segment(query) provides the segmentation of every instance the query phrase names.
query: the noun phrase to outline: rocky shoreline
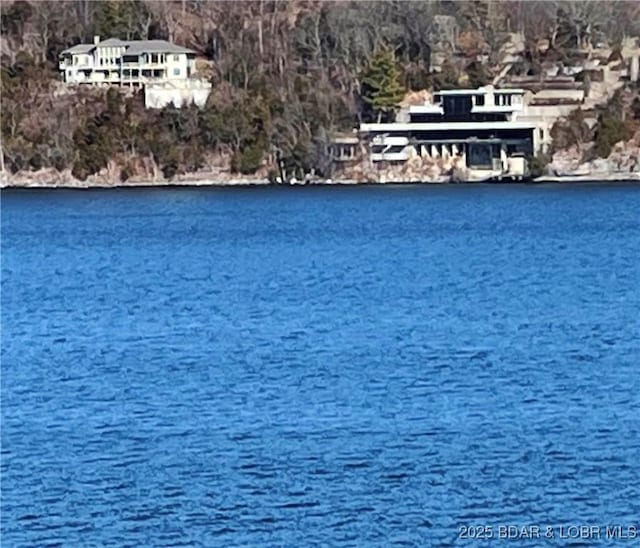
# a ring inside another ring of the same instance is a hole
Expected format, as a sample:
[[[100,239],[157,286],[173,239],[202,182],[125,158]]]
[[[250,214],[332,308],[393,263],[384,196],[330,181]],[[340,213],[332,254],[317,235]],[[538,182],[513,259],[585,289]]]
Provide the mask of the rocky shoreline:
[[[190,179],[150,181],[98,182],[23,180],[0,181],[0,189],[55,189],[80,190],[128,188],[165,188],[188,187],[239,187],[292,186],[373,186],[396,185],[450,185],[503,184],[507,185],[522,184],[558,184],[581,183],[640,183],[640,173],[591,173],[589,174],[549,176],[544,176],[534,179],[516,182],[507,181],[483,182],[467,182],[438,180],[412,181],[400,180],[370,181],[365,182],[347,179],[302,181],[289,183],[274,183],[266,179]]]
[[[263,165],[254,175],[242,175],[231,172],[228,162],[214,162],[197,172],[180,173],[170,179],[166,178],[152,161],[135,175],[122,181],[123,172],[114,159],[107,167],[83,180],[76,179],[70,169],[59,171],[51,167],[38,170],[25,170],[14,173],[0,172],[0,188],[51,188],[84,189],[174,187],[217,187],[262,186],[276,184],[267,176],[273,166]],[[588,143],[556,152],[545,169],[546,173],[538,178],[521,181],[528,183],[640,182],[640,129],[631,140],[616,144],[608,158],[600,158],[584,161],[585,156],[592,144]],[[391,166],[383,170],[377,170],[369,162],[363,161],[341,170],[334,180],[308,176],[303,180],[284,181],[283,186],[312,185],[373,185],[396,184],[479,184],[468,180],[468,172],[457,158],[426,159],[416,155],[400,166]]]

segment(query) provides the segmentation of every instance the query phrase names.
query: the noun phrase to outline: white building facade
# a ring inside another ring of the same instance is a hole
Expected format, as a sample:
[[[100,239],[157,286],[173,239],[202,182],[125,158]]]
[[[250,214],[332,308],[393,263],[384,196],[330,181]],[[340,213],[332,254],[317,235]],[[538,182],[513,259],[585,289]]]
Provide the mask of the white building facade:
[[[193,101],[200,107],[205,103],[211,88],[211,83],[194,78],[196,52],[163,40],[144,40],[124,41],[113,37],[103,41],[96,35],[93,44],[79,44],[63,51],[60,56],[59,69],[66,84],[114,85],[145,88],[145,105],[150,108],[161,108],[171,103],[178,107]]]
[[[113,38],[102,41],[96,36],[93,44],[79,44],[61,52],[59,68],[65,82],[71,84],[125,84],[134,86],[149,83],[189,78],[194,70],[195,51],[161,40],[147,40],[125,41]]]

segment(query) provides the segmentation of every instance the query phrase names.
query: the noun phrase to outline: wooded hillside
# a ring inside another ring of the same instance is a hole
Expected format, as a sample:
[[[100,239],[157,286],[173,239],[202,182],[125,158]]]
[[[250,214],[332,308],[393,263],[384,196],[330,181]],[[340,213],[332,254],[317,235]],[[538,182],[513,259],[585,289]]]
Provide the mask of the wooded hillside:
[[[452,0],[413,1],[321,1],[317,0],[209,2],[201,0],[157,1],[4,1],[1,6],[2,54],[2,145],[6,169],[14,171],[52,166],[59,170],[70,168],[79,179],[103,169],[111,159],[119,165],[123,179],[141,170],[145,162],[154,162],[168,178],[179,172],[192,171],[219,157],[229,158],[233,171],[253,174],[268,157],[280,157],[291,171],[326,170],[325,145],[331,132],[350,130],[361,120],[389,115],[388,100],[397,100],[401,90],[487,83],[498,69],[496,55],[508,32],[523,31],[527,43],[526,72],[535,74],[544,58],[569,56],[572,49],[598,43],[617,44],[627,35],[640,35],[640,1],[612,0],[597,2]],[[201,57],[201,72],[214,83],[206,108],[144,110],[141,96],[91,88],[72,93],[61,84],[56,67],[61,50],[81,42],[91,42],[94,35],[127,39],[166,39],[196,50]],[[442,16],[448,16],[457,26],[454,45],[443,38]],[[392,83],[376,84],[376,70],[394,63]],[[446,58],[439,73],[431,70],[435,50]],[[543,54],[537,44],[547,40],[549,45]]]

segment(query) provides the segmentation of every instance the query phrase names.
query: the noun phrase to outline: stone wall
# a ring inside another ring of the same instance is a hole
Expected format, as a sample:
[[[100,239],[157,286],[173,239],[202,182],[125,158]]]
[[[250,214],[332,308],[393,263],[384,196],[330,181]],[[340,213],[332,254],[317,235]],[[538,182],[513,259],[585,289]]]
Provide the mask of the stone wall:
[[[159,109],[172,104],[177,108],[188,105],[192,103],[201,108],[205,105],[211,90],[211,85],[206,83],[195,85],[190,83],[190,81],[180,82],[165,85],[161,84],[155,85],[147,85],[144,90],[145,98],[145,108],[154,108]]]
[[[461,155],[456,156],[440,157],[422,156],[418,155],[415,149],[411,148],[410,157],[406,162],[396,164],[388,162],[373,163],[365,159],[359,163],[346,167],[337,173],[338,178],[350,179],[356,182],[371,182],[375,183],[396,182],[440,182],[463,181],[469,179],[469,173],[466,167],[465,157]]]

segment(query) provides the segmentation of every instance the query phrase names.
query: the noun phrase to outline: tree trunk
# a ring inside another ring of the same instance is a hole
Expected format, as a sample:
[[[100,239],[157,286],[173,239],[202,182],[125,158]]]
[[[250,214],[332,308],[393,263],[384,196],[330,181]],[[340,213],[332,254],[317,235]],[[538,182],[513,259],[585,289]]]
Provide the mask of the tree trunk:
[[[263,33],[264,6],[264,0],[260,0],[260,13],[258,21],[258,41],[260,57],[260,66],[262,69],[262,59],[264,54]]]
[[[3,141],[1,137],[0,138],[0,173],[4,174],[5,173],[4,156],[3,145]]]

